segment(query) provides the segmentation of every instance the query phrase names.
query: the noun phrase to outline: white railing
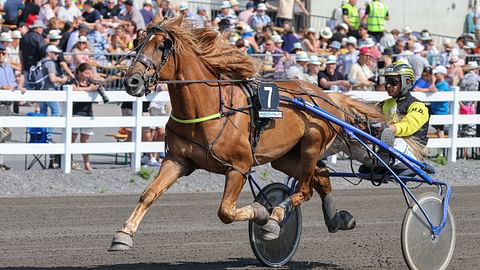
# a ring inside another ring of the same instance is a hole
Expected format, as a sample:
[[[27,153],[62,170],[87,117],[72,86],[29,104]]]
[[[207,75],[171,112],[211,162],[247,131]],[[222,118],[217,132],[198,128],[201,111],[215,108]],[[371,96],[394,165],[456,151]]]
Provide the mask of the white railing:
[[[6,143],[0,144],[0,153],[6,155],[31,154],[63,154],[62,167],[65,173],[71,173],[71,154],[87,153],[91,154],[110,153],[132,153],[132,168],[138,171],[141,166],[140,160],[142,152],[164,152],[164,142],[142,142],[142,127],[151,126],[162,126],[167,122],[168,116],[153,117],[149,116],[142,116],[142,102],[155,100],[162,101],[170,100],[167,92],[156,93],[143,98],[135,98],[122,91],[106,91],[111,102],[133,102],[133,116],[112,116],[72,117],[73,102],[101,102],[101,97],[96,93],[74,92],[70,86],[65,86],[66,91],[28,91],[23,95],[18,91],[0,91],[0,101],[52,101],[65,102],[64,117],[38,117],[16,116],[0,117],[0,126],[7,127],[43,127],[60,128],[64,130],[62,143],[42,144],[14,143]],[[459,124],[480,124],[480,115],[459,115],[459,101],[480,101],[480,92],[460,92],[458,88],[454,88],[452,92],[428,93],[413,93],[418,98],[426,102],[445,101],[451,102],[454,114],[448,115],[433,115],[430,120],[430,124],[435,125],[442,124],[451,126],[448,138],[433,138],[428,141],[427,148],[449,148],[449,160],[455,163],[457,148],[465,147],[480,147],[480,138],[457,138]],[[132,142],[110,143],[71,143],[72,129],[76,127],[132,127]],[[351,91],[345,94],[371,101],[382,101],[389,97],[386,92]]]

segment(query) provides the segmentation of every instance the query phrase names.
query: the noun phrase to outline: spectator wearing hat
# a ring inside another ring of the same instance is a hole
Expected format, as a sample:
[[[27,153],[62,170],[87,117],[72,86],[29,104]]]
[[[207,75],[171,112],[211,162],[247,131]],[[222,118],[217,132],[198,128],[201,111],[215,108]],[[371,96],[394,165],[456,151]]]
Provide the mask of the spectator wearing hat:
[[[306,81],[318,86],[318,74],[320,70],[320,68],[322,64],[317,55],[311,55],[309,56],[309,60],[307,64],[307,70],[305,75],[304,76]]]
[[[342,42],[347,50],[347,53],[341,54],[338,58],[338,69],[341,74],[345,77],[347,77],[350,73],[352,67],[357,61],[359,54],[358,50],[356,49],[356,45],[357,41],[355,37],[351,36],[347,38],[344,38]]]
[[[22,75],[22,68],[20,58],[20,53],[19,48],[20,40],[22,37],[21,32],[17,30],[13,30],[11,35],[12,41],[6,48],[7,54],[7,61],[11,64],[14,69],[17,76]],[[19,85],[23,86],[23,82]]]
[[[236,15],[231,12],[231,5],[229,1],[223,1],[221,7],[221,12],[217,14],[217,15],[213,21],[213,26],[220,29],[220,30],[229,31],[233,31],[236,24],[238,20]],[[223,23],[225,28],[226,29],[221,29],[219,28],[223,28]]]
[[[126,13],[124,19],[124,20],[131,21],[133,21],[136,25],[137,29],[146,29],[146,27],[144,19],[141,13],[134,5],[133,0],[127,0],[123,2],[125,3]]]
[[[413,34],[412,35],[413,31],[410,26],[407,26],[403,28],[403,32],[399,39],[405,42],[416,42],[416,38]]]
[[[480,78],[479,73],[480,67],[477,61],[470,61],[464,68],[465,72],[465,76],[463,78],[459,83],[460,91],[479,91]],[[478,106],[477,110],[474,108],[479,105],[477,101],[477,103],[470,101],[460,101],[460,114],[475,114],[476,111],[478,112]],[[463,125],[462,128],[465,132],[465,134],[470,135],[476,135],[473,131],[473,126]],[[477,129],[478,131],[478,124]]]
[[[48,2],[41,7],[38,15],[38,19],[42,21],[43,24],[47,25],[49,20],[52,18],[57,16],[57,12],[59,8],[58,1],[59,0],[48,0]]]
[[[326,90],[340,90],[347,91],[351,89],[351,85],[342,74],[338,71],[337,67],[337,63],[338,59],[335,55],[329,55],[325,61],[326,66],[325,70],[319,72],[318,77],[318,85],[322,88]]]
[[[5,90],[13,91],[18,89],[18,85],[16,79],[13,68],[10,64],[6,62],[6,48],[0,43],[0,91]],[[11,138],[12,131],[10,127],[0,126],[0,143],[3,143]],[[11,111],[11,102],[4,101],[0,101],[0,116],[8,116]],[[10,167],[4,164],[3,156],[0,153],[0,169],[10,170]],[[24,93],[24,88],[21,88],[22,93]]]
[[[464,46],[465,57],[465,61],[466,63],[477,60],[476,59],[476,56],[472,56],[474,53],[475,46],[474,42],[470,41],[467,41]]]
[[[327,26],[320,30],[319,46],[319,50],[325,51],[328,50],[328,46],[333,35],[331,29]]]
[[[291,24],[293,20],[293,16],[294,8],[295,4],[299,7],[305,16],[309,16],[310,14],[301,0],[280,0],[278,1],[279,5],[277,8],[276,25],[280,27],[284,27],[286,23]]]
[[[337,55],[338,56],[340,54],[340,50],[342,46],[340,42],[336,41],[332,41],[329,46],[329,48],[328,52],[333,55]]]
[[[412,88],[413,91],[420,92],[435,92],[437,91],[434,84],[433,83],[433,68],[430,66],[426,66],[428,67],[425,67],[420,78],[416,80]]]
[[[266,10],[267,10],[266,4],[262,3],[258,3],[255,14],[251,17],[249,25],[254,29],[258,29],[271,24],[271,18],[266,14]]]
[[[442,92],[451,91],[450,87],[445,79],[447,75],[447,70],[445,66],[439,65],[432,70],[434,78],[433,83],[434,81],[435,87],[434,92]],[[449,105],[447,101],[443,102],[434,102],[430,103],[430,110],[432,115],[449,115]],[[440,139],[445,137],[444,130],[444,125],[432,125],[436,130],[437,135]]]
[[[251,18],[255,13],[255,5],[254,3],[249,1],[246,5],[246,9],[239,13],[238,17],[238,21],[241,22],[243,22],[249,24]]]
[[[348,29],[348,25],[345,23],[341,23],[335,27],[336,30],[331,39],[332,42],[335,41],[342,43],[343,39],[347,37]]]
[[[373,0],[367,5],[366,9],[365,14],[362,19],[362,23],[367,24],[367,29],[370,35],[372,35],[376,42],[379,42],[383,36],[385,29],[385,21],[389,19],[389,12],[387,6],[382,2],[378,0]]]
[[[59,7],[57,15],[57,17],[61,20],[65,22],[73,22],[76,17],[78,17],[82,16],[82,15],[81,11],[77,8],[77,6],[72,3],[72,0],[64,0],[64,5],[63,7]]]
[[[303,41],[302,40],[303,46],[307,52],[308,53],[317,53],[320,47],[320,42],[317,38],[316,36],[316,32],[314,28],[309,28]]]
[[[22,63],[22,68],[24,73],[24,77],[27,77],[31,66],[35,65],[41,60],[42,54],[41,48],[46,44],[42,35],[43,31],[46,27],[40,20],[36,20],[30,28],[30,31],[26,35],[21,38],[20,43],[20,48]],[[30,89],[31,85],[26,85],[26,89]]]
[[[449,62],[446,67],[447,69],[447,74],[446,78],[445,78],[448,83],[450,87],[455,86],[457,86],[459,82],[463,77],[464,75],[463,71],[462,66],[464,66],[464,60],[460,58],[456,55],[451,55]]]
[[[66,50],[67,52],[71,52],[75,44],[77,43],[79,36],[87,36],[90,31],[90,28],[84,23],[80,23],[78,27],[71,32],[69,36],[68,34],[68,38],[66,46]],[[122,26],[124,25],[119,25]]]
[[[298,51],[295,55],[295,59],[296,63],[288,68],[287,71],[287,78],[291,79],[306,80],[305,73],[307,71],[307,67],[309,60],[308,54],[306,52],[302,51]]]
[[[349,81],[353,82],[353,89],[358,90],[371,91],[375,91],[375,79],[374,74],[372,69],[373,63],[373,57],[371,53],[371,49],[367,47],[360,48],[360,55],[357,63],[354,63],[348,76]]]
[[[238,17],[238,16],[240,12],[239,6],[239,2],[236,0],[230,0],[229,3],[230,1],[231,8],[230,10],[234,15]]]
[[[4,13],[5,23],[11,25],[17,25],[19,16],[24,8],[24,4],[22,0],[6,0],[3,6],[3,9]]]
[[[200,27],[207,27],[211,26],[211,23],[208,15],[207,8],[206,6],[202,5],[198,5],[197,8],[197,14],[201,20],[202,21],[202,25],[204,25]]]
[[[60,90],[62,85],[66,83],[70,79],[66,76],[63,76],[61,71],[56,62],[58,60],[58,56],[63,52],[59,48],[54,45],[49,45],[46,49],[47,56],[42,60],[43,66],[47,71],[48,76],[46,78],[42,90]],[[48,109],[50,109],[52,116],[60,116],[61,114],[59,102],[55,101],[51,101],[47,102],[39,102],[40,109],[40,113],[48,115]],[[51,141],[53,129],[48,127],[47,132],[47,140]]]
[[[90,61],[90,51],[88,47],[88,40],[86,36],[79,36],[78,40],[73,49],[72,48],[73,60],[71,66],[74,71],[76,67],[82,63],[89,63]]]
[[[453,42],[450,38],[446,38],[443,44],[444,50],[440,53],[439,62],[440,65],[444,66],[448,65],[449,60],[452,54],[453,55],[457,55],[458,57],[459,53],[458,50],[454,47]]]
[[[421,33],[420,39],[422,43],[425,47],[426,55],[427,60],[430,66],[435,66],[440,63],[439,62],[440,60],[439,55],[439,51],[435,46],[432,39],[430,34],[427,30]]]
[[[48,36],[47,35],[48,42],[42,49],[42,57],[48,56],[46,50],[48,46],[53,45],[57,47],[58,48],[60,41],[62,37],[60,34],[60,30],[57,30],[53,29],[55,30],[50,30]],[[74,78],[74,75],[67,62],[64,56],[63,52],[61,52],[58,56],[55,62],[56,62],[57,66],[60,67],[59,72],[60,75],[67,74],[70,78]]]
[[[186,19],[196,28],[203,28],[205,23],[204,21],[199,15],[189,11],[188,6],[189,5],[185,2],[180,2],[179,7],[180,14]]]
[[[429,66],[427,59],[423,57],[424,47],[423,45],[417,42],[418,43],[414,43],[413,47],[413,51],[414,55],[408,58],[408,61],[414,72],[414,75],[416,80],[420,78],[424,69],[428,66]]]
[[[153,5],[152,0],[145,0],[143,4],[143,6],[141,10],[140,8],[140,12],[143,17],[145,25],[147,25],[153,20],[154,16],[152,9],[153,9]]]

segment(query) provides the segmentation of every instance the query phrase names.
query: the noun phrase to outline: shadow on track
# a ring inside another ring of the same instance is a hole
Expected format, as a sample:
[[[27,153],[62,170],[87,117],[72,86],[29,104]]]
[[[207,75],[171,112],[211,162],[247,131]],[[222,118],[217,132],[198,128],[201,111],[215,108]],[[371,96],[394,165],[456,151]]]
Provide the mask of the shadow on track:
[[[174,263],[139,263],[131,264],[105,265],[82,267],[12,267],[0,268],[0,270],[41,270],[45,269],[64,270],[130,270],[134,269],[151,270],[165,269],[174,270],[212,270],[235,269],[271,269],[273,268],[264,267],[256,260],[249,258],[236,258],[228,261],[214,262],[197,262],[181,261]],[[297,261],[290,261],[287,265],[274,269],[332,269],[339,270],[344,269],[334,264],[313,262]]]

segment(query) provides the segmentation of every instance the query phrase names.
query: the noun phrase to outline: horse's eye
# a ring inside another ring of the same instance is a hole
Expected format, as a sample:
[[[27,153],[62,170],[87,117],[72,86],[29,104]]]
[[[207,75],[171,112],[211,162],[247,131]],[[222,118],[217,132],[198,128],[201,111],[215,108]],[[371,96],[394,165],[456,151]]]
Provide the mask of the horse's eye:
[[[163,42],[161,43],[156,46],[157,50],[163,50],[164,49],[164,45]]]

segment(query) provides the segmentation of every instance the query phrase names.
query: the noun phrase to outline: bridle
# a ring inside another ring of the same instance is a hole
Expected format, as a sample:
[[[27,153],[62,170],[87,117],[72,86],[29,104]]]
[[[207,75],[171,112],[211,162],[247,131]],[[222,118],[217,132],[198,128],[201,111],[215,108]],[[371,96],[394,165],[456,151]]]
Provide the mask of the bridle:
[[[166,30],[159,26],[153,26],[147,30],[147,34],[134,49],[134,58],[130,67],[127,72],[128,74],[133,67],[133,63],[138,62],[145,66],[145,70],[140,74],[141,77],[144,82],[145,90],[145,95],[149,95],[151,87],[156,85],[160,78],[160,70],[168,61],[170,54],[172,54],[174,58],[174,62],[176,63],[174,41],[171,36]],[[165,39],[163,42],[163,47],[161,61],[159,65],[156,65],[152,59],[143,53],[144,50],[148,42],[158,33],[165,33]],[[147,76],[147,72],[152,69],[153,69],[155,75],[151,76]]]

